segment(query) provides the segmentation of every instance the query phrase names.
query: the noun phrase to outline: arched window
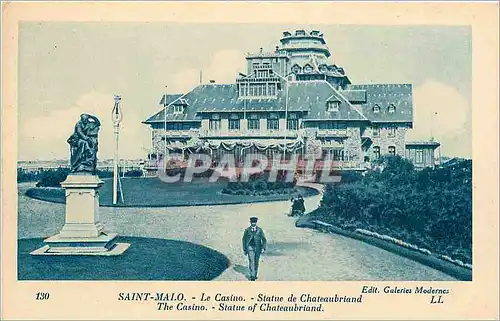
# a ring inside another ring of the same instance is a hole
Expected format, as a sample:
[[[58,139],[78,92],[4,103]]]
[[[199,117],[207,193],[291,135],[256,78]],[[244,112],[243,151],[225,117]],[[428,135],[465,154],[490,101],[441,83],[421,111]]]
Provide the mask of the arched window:
[[[221,124],[220,115],[218,114],[213,114],[212,113],[211,118],[209,121],[209,130],[216,131],[220,130],[221,128]]]
[[[395,146],[389,146],[388,151],[389,155],[394,156],[395,154]]]
[[[260,129],[260,120],[258,114],[251,114],[247,117],[248,119],[247,126],[249,130],[256,130]]]
[[[388,112],[390,113],[394,113],[396,110],[396,108],[394,104],[390,104],[388,107]]]
[[[279,123],[278,114],[276,113],[270,113],[269,115],[268,113],[267,125],[267,129],[270,130],[279,130]]]
[[[298,130],[298,118],[296,113],[290,113],[288,114],[287,125],[287,130]]]
[[[374,159],[376,159],[380,158],[380,147],[378,146],[374,146],[373,149]]]
[[[239,115],[237,114],[230,114],[229,121],[229,130],[235,131],[240,129],[240,122]]]
[[[376,103],[373,107],[373,112],[375,113],[379,113],[380,111],[380,106],[377,104]]]

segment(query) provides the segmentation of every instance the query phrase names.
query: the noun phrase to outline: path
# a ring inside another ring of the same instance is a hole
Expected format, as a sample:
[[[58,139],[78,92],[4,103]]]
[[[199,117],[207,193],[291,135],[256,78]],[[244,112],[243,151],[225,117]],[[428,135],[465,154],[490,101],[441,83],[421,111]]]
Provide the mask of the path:
[[[454,280],[453,278],[439,271],[365,243],[337,235],[324,233],[308,229],[294,228],[295,219],[286,216],[290,201],[279,202],[216,206],[160,208],[100,208],[101,217],[108,229],[123,235],[176,239],[196,243],[215,249],[227,256],[233,264],[215,280],[246,280],[245,275],[247,260],[242,251],[241,240],[242,232],[248,225],[248,218],[253,215],[260,217],[259,224],[265,231],[268,241],[268,250],[262,258],[258,280],[265,281],[282,280],[286,281],[315,280],[331,281],[342,280]],[[64,205],[49,203],[28,198],[21,193],[27,186],[23,185],[20,192],[19,212],[19,238],[45,237],[57,233],[64,222]],[[306,198],[306,208],[311,209],[317,206],[321,196]]]

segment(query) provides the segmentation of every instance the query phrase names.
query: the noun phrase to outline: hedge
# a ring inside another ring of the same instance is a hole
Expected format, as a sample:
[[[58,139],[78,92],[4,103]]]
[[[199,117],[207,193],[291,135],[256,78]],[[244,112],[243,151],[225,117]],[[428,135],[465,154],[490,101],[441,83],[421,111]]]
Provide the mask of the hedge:
[[[398,156],[386,156],[381,159],[375,170],[368,172],[359,180],[326,185],[324,195],[319,208],[312,213],[312,217],[349,230],[364,229],[391,236],[405,241],[469,263],[472,259],[472,161],[465,160],[454,165],[433,169],[429,168],[419,171],[415,170],[410,162]]]

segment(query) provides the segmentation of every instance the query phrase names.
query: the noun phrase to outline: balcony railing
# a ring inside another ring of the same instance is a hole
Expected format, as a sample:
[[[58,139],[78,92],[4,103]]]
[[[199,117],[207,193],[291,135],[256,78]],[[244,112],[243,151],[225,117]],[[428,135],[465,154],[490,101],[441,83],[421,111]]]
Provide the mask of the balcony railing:
[[[247,53],[246,56],[248,58],[258,58],[277,57],[287,57],[287,55],[286,51],[276,51],[274,52],[269,52],[251,53]]]
[[[347,135],[347,130],[345,129],[327,129],[329,130],[322,129],[318,129],[317,134],[317,136],[322,137],[346,137]]]
[[[247,137],[251,136],[262,137],[284,137],[284,136],[292,138],[293,137],[297,137],[299,131],[289,130],[270,130],[264,129],[266,130],[203,130],[200,132],[200,136],[205,138],[210,137]]]
[[[176,137],[190,138],[193,134],[191,130],[167,130],[166,132],[166,136],[175,138]]]

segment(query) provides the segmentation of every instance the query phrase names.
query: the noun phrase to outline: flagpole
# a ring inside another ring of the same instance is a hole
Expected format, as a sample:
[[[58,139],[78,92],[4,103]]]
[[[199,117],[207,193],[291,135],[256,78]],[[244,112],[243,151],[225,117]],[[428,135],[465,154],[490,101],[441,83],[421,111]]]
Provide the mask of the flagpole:
[[[113,183],[113,205],[117,205],[117,199],[118,177],[118,150],[119,130],[119,126],[122,119],[122,115],[121,113],[120,106],[121,96],[117,95],[114,95],[114,106],[112,112],[112,120],[114,128],[114,160]]]
[[[167,86],[168,88],[167,84],[165,87],[164,100],[164,133],[163,140],[164,144],[163,163],[163,167],[165,167],[161,170],[166,170],[167,144],[166,135],[167,137],[167,106],[168,108],[167,99]]]

